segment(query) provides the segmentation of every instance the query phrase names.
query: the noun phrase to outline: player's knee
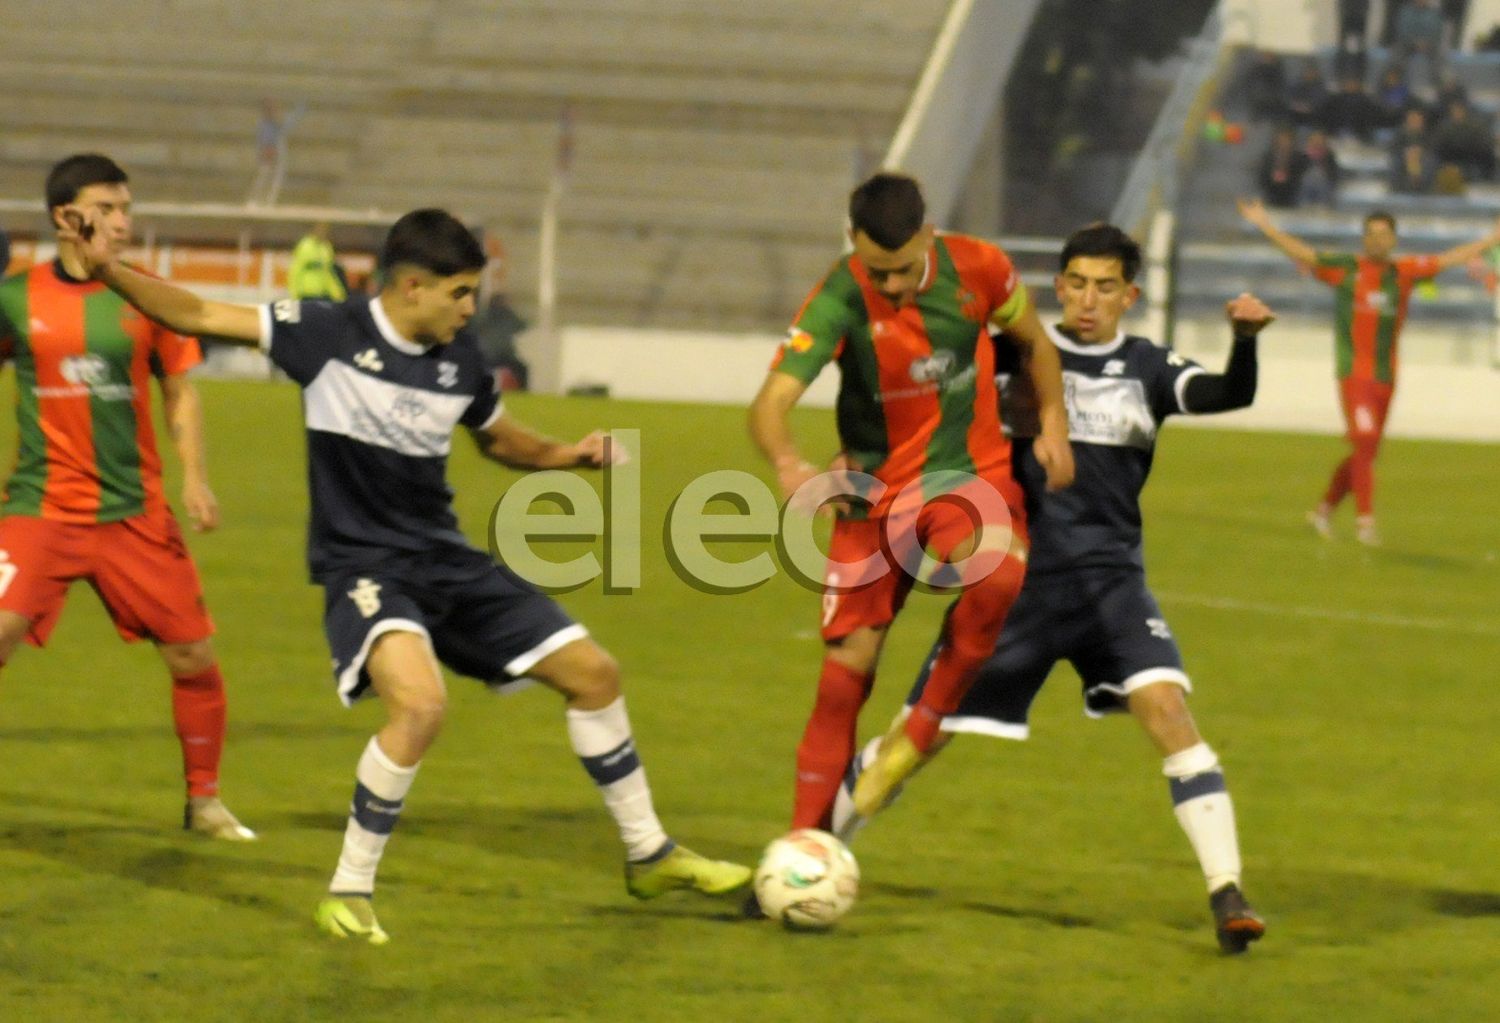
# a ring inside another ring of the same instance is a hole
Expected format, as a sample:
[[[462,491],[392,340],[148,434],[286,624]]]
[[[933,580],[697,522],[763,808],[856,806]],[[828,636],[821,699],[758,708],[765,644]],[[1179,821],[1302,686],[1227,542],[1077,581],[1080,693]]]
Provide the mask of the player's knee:
[[[579,705],[590,707],[601,707],[613,702],[621,693],[621,673],[618,661],[605,650],[590,642],[572,659],[564,678],[559,679],[559,688]]]
[[[1185,690],[1175,682],[1154,682],[1130,693],[1127,699],[1128,709],[1153,736],[1165,728],[1192,727],[1192,718],[1187,705]]]
[[[826,644],[825,655],[828,659],[856,673],[867,675],[873,673],[877,665],[885,634],[884,629],[860,628],[847,635]]]
[[[215,656],[211,641],[206,638],[188,643],[172,644],[159,644],[158,649],[169,671],[174,677],[195,675],[208,670],[215,664]]]
[[[445,720],[447,709],[447,695],[441,691],[431,692],[424,691],[406,693],[389,703],[391,720],[399,727],[408,733],[430,739],[439,733]]]

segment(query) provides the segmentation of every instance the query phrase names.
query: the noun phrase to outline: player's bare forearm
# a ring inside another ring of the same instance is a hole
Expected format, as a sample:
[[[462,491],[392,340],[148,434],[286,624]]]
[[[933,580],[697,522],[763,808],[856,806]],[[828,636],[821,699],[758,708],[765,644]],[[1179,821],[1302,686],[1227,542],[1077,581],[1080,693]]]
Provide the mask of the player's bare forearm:
[[[1263,204],[1258,200],[1238,199],[1237,204],[1239,212],[1246,221],[1261,231],[1263,235],[1285,254],[1295,262],[1310,266],[1317,262],[1317,250],[1303,240],[1292,235],[1276,226]]]
[[[1500,243],[1500,221],[1497,221],[1493,230],[1482,238],[1449,249],[1439,254],[1437,260],[1440,270],[1466,264],[1471,260],[1482,256]]]
[[[1007,328],[1006,332],[1016,343],[1024,371],[1037,400],[1039,432],[1033,448],[1039,462],[1046,472],[1048,490],[1058,490],[1070,485],[1075,475],[1061,372],[1061,360],[1056,348],[1041,325],[1033,310],[1028,310],[1025,316]]]
[[[614,437],[600,431],[591,433],[573,444],[545,435],[503,414],[485,429],[474,434],[482,454],[510,468],[532,470],[579,468],[595,468],[628,461],[628,454]]]
[[[801,381],[783,372],[771,371],[749,409],[748,426],[750,435],[757,448],[774,468],[783,497],[789,497],[804,483],[819,472],[798,451],[790,427],[790,413],[807,387]]]

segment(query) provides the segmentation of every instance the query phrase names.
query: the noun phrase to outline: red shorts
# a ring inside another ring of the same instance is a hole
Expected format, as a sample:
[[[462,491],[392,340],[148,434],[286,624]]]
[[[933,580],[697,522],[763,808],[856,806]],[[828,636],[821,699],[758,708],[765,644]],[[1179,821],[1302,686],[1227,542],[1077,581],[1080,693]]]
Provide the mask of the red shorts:
[[[0,609],[22,615],[31,623],[26,639],[38,647],[44,645],[63,608],[70,584],[85,579],[98,593],[120,635],[128,642],[144,638],[170,644],[192,643],[212,635],[214,627],[205,607],[199,577],[174,517],[169,513],[138,516],[111,523],[74,524],[30,516],[10,516],[0,519]]]
[[[1339,381],[1340,398],[1347,426],[1347,439],[1352,440],[1372,437],[1378,440],[1382,436],[1394,390],[1393,385],[1372,380],[1347,377]]]
[[[939,589],[967,585],[994,571],[1009,551],[1024,550],[1027,540],[1024,500],[1020,486],[1008,476],[986,480],[977,479],[947,495],[905,507],[895,506],[888,513],[862,520],[840,519],[834,527],[825,571],[821,627],[822,639],[832,642],[862,628],[882,628],[893,622],[911,589],[919,580]],[[980,536],[979,552],[968,559],[964,572],[948,574],[943,562],[978,532]],[[929,555],[925,568],[918,564],[926,551]]]

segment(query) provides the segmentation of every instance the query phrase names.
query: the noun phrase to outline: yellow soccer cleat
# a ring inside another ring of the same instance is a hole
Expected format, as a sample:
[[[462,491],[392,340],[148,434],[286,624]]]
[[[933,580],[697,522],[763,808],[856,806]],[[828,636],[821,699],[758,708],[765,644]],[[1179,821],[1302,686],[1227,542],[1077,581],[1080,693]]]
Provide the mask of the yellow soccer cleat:
[[[655,898],[669,891],[689,889],[710,895],[722,895],[742,888],[750,882],[753,872],[750,867],[726,861],[711,860],[679,845],[674,845],[669,853],[650,862],[627,862],[625,869],[626,888],[630,895],[643,900]]]
[[[872,817],[892,800],[900,787],[927,759],[916,747],[901,727],[886,735],[873,762],[863,769],[855,783],[852,798],[854,816],[867,819]]]
[[[351,894],[339,895],[331,894],[318,904],[315,914],[315,921],[320,929],[336,937],[362,939],[373,945],[383,945],[389,941],[389,936],[381,927],[374,913],[371,897]]]

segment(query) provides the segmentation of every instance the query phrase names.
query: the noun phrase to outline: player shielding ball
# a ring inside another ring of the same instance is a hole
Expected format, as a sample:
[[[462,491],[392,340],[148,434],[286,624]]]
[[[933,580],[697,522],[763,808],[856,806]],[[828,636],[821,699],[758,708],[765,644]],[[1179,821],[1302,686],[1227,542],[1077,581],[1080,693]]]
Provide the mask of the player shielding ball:
[[[22,639],[40,648],[52,633],[73,582],[86,581],[98,594],[124,641],[152,640],[171,677],[173,720],[182,751],[186,787],[185,828],[214,838],[239,841],[255,839],[219,798],[219,772],[226,725],[226,697],[198,572],[164,492],[151,411],[150,382],[155,379],[161,390],[166,421],[183,468],[182,505],[195,529],[208,532],[219,524],[219,508],[207,479],[200,400],[186,373],[202,360],[195,341],[152,324],[91,276],[75,243],[63,237],[56,258],[0,283],[0,362],[12,361],[16,369],[18,448],[0,507],[0,665],[7,663]],[[103,154],[77,154],[53,166],[45,184],[47,210],[55,228],[65,229],[65,215],[92,218],[98,246],[117,259],[130,242],[132,197],[125,171]]]
[[[1270,310],[1256,297],[1243,294],[1226,305],[1234,339],[1224,374],[1218,374],[1120,328],[1120,319],[1140,294],[1134,282],[1142,260],[1137,243],[1113,225],[1096,224],[1075,232],[1065,242],[1054,287],[1063,310],[1059,324],[1046,328],[1060,353],[1077,479],[1071,488],[1049,492],[1034,454],[1035,425],[1026,378],[1002,355],[1003,406],[1030,508],[1031,554],[1026,580],[995,650],[957,710],[943,721],[944,744],[957,731],[1024,740],[1030,705],[1058,660],[1069,660],[1082,680],[1087,713],[1130,712],[1160,754],[1176,816],[1197,855],[1208,887],[1219,943],[1228,952],[1241,952],[1265,930],[1241,892],[1241,863],[1233,809],[1217,755],[1202,738],[1185,701],[1191,686],[1173,634],[1145,579],[1139,498],[1152,466],[1158,432],[1170,415],[1224,412],[1251,404],[1259,375],[1255,337],[1273,319]],[[873,740],[844,779],[834,826],[848,837],[863,823],[850,798],[860,772],[875,758]],[[925,671],[907,701],[917,704],[930,680]],[[939,639],[929,663],[942,655],[945,640]]]
[[[1057,356],[1007,255],[977,238],[936,232],[925,220],[925,205],[917,182],[904,174],[878,173],[853,190],[849,207],[852,254],[840,259],[808,297],[749,412],[749,429],[788,498],[818,472],[800,456],[788,423],[791,409],[827,364],[836,363],[840,374],[837,427],[846,461],[884,487],[871,504],[841,511],[831,538],[822,608],[823,659],[814,706],[798,748],[792,828],[827,828],[839,782],[854,755],[858,714],[873,687],[883,641],[914,582],[912,566],[891,555],[899,537],[945,564],[989,556],[989,568],[968,585],[948,616],[943,652],[933,667],[928,688],[903,725],[890,732],[854,798],[873,809],[928,755],[943,716],[953,711],[991,651],[1025,572],[1026,526],[1020,491],[1012,477],[1010,444],[1000,430],[988,325],[1014,338],[1040,404],[1041,430],[1033,448],[1051,487],[1065,486],[1073,475]],[[876,566],[872,579],[856,581],[856,564]]]
[[[598,467],[626,457],[609,436],[595,432],[572,444],[538,434],[509,416],[465,324],[472,316],[485,253],[465,226],[443,210],[408,212],[390,229],[379,258],[385,286],[378,296],[341,301],[286,301],[260,307],[213,302],[126,268],[97,242],[86,247],[86,269],[148,315],[173,327],[259,345],[303,390],[311,504],[308,555],[311,579],[325,589],[324,628],[333,657],[337,693],[346,704],[373,693],[384,706],[387,720],[359,757],[352,807],[337,868],[315,918],[323,930],[380,944],[387,940],[372,906],[376,870],[422,759],[443,726],[447,699],[440,662],[458,673],[496,684],[536,678],[564,696],[568,739],[613,815],[626,850],[626,890],[645,899],[682,887],[716,895],[748,884],[750,868],[702,857],[670,840],[657,818],[622,697],[618,665],[551,598],[465,541],[452,509],[445,468],[455,427],[467,427],[483,454],[505,465],[535,469]]]

